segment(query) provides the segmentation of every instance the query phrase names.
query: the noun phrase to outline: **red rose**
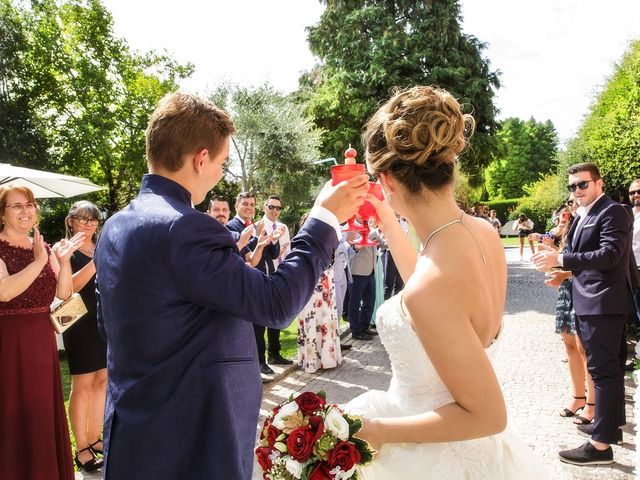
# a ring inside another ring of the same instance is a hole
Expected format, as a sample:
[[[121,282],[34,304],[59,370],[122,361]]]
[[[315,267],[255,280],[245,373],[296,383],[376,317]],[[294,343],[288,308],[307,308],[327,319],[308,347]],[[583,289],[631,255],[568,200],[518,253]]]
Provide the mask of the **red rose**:
[[[277,438],[281,433],[281,431],[272,425],[269,425],[267,430],[264,435],[268,443],[269,447],[273,448]]]
[[[329,473],[330,469],[328,465],[324,462],[319,462],[313,469],[307,478],[307,480],[333,480],[333,476]]]
[[[351,442],[339,441],[333,449],[329,453],[327,462],[331,470],[338,466],[343,471],[348,471],[361,460],[361,456],[355,445]]]
[[[273,451],[273,449],[268,447],[259,447],[255,449],[255,453],[258,460],[258,462],[262,469],[266,472],[272,468],[272,462],[269,457]]]
[[[326,401],[321,397],[311,392],[305,392],[295,398],[295,401],[299,407],[300,411],[305,415],[311,415],[323,406],[325,405]]]
[[[287,448],[289,453],[292,458],[300,462],[305,462],[311,455],[314,443],[314,431],[307,427],[298,427],[291,432],[287,438],[286,441]]]
[[[314,444],[321,437],[324,432],[324,420],[319,416],[316,415],[309,417],[309,424],[308,428],[314,432],[313,442]]]

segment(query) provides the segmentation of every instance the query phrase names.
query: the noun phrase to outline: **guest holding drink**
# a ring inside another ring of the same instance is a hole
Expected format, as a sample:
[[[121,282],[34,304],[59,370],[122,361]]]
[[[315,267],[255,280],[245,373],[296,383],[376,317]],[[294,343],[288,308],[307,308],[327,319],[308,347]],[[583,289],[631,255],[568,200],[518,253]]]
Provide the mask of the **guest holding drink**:
[[[66,239],[78,233],[84,233],[84,241],[71,258],[71,265],[73,273],[73,291],[79,292],[88,312],[70,328],[63,333],[63,338],[71,375],[71,391],[69,401],[69,419],[76,443],[76,464],[87,472],[95,471],[103,466],[103,460],[97,457],[103,452],[101,436],[103,422],[107,380],[106,359],[106,344],[98,332],[97,326],[95,288],[95,266],[93,258],[100,216],[97,206],[87,201],[80,201],[73,204],[65,220]],[[54,253],[60,247],[59,243],[53,246]]]
[[[72,254],[83,243],[85,233],[79,233],[61,243],[54,255],[37,229],[38,207],[32,191],[26,187],[9,185],[0,189],[0,453],[0,477],[15,480],[72,480],[74,476],[55,337],[49,318],[50,306],[55,296],[66,300],[72,293],[72,274],[70,260]]]

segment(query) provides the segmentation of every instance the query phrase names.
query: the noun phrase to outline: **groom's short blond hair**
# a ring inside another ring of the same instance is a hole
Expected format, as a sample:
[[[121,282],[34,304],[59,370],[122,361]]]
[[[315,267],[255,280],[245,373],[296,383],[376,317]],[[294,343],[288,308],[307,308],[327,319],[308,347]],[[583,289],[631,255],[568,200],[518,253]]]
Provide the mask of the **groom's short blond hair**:
[[[233,122],[227,112],[219,108],[211,102],[192,94],[181,92],[176,92],[163,97],[150,117],[146,133],[146,154],[148,163],[153,166],[162,168],[175,173],[182,168],[185,155],[199,152],[203,149],[208,149],[212,159],[220,152],[225,140],[236,131]]]

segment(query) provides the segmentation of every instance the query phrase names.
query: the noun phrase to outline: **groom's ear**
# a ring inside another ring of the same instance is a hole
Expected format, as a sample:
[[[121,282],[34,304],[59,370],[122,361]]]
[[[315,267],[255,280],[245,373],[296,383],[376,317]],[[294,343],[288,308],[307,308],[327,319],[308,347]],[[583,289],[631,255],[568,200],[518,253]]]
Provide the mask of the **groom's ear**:
[[[193,157],[191,157],[190,161],[193,162],[193,167],[195,171],[198,175],[202,175],[204,172],[204,168],[207,162],[209,161],[208,156],[208,149],[202,149],[196,153]]]

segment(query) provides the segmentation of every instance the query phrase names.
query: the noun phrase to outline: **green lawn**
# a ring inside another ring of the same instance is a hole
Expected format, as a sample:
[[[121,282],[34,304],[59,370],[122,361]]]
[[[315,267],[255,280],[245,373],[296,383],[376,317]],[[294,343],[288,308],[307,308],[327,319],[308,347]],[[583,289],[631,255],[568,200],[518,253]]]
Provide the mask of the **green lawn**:
[[[520,245],[518,236],[513,236],[509,237],[501,237],[502,242],[504,247],[513,247],[518,246]]]

